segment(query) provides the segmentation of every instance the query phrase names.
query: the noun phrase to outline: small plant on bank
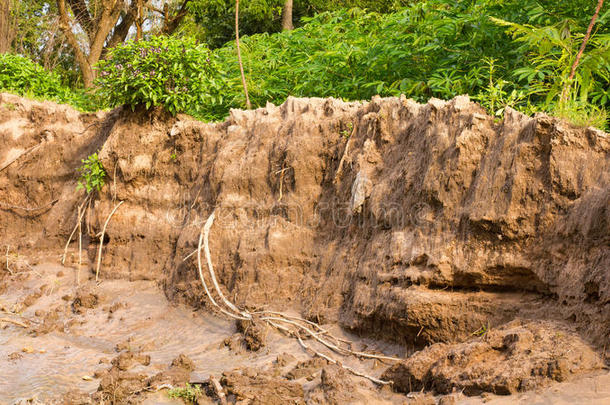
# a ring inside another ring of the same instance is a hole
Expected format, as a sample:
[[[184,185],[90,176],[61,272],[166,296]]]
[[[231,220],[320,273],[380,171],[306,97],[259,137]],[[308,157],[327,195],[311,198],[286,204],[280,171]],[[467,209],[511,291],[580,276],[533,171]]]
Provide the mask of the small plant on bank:
[[[85,189],[88,194],[95,190],[100,191],[103,186],[104,186],[106,173],[100,161],[97,153],[94,153],[87,158],[82,160],[82,165],[78,170],[80,173],[80,179],[77,186],[77,190]]]
[[[98,63],[97,67],[99,88],[98,93],[109,101],[111,106],[128,105],[133,109],[137,106],[144,106],[148,109],[157,106],[161,106],[174,115],[179,112],[195,113],[205,104],[217,104],[222,98],[220,92],[223,86],[216,63],[210,50],[191,39],[160,36],[137,42],[130,41],[113,49],[110,53],[109,58]]]
[[[181,399],[187,403],[196,403],[198,397],[204,395],[200,387],[186,383],[185,387],[179,387],[168,390],[168,395],[170,398]]]

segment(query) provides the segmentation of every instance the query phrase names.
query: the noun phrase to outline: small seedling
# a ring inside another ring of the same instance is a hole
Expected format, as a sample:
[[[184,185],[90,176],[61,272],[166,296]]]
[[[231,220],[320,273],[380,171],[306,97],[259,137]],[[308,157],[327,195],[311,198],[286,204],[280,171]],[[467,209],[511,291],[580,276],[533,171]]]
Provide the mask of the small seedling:
[[[484,337],[489,331],[489,323],[486,324],[481,326],[481,328],[471,334],[473,335],[481,337]]]
[[[353,123],[349,122],[347,125],[347,129],[340,131],[340,134],[345,138],[349,138],[353,129]]]
[[[174,153],[172,153],[170,157],[172,161],[175,161],[173,162],[177,161],[177,155],[174,151]]]
[[[196,403],[198,397],[204,394],[199,386],[193,385],[186,383],[185,387],[179,387],[168,390],[168,395],[170,398],[181,399],[187,403]]]
[[[106,182],[104,180],[106,173],[99,158],[97,153],[94,153],[87,158],[82,160],[82,166],[77,170],[80,172],[81,176],[77,186],[77,190],[85,188],[88,194],[95,190],[100,191]]]

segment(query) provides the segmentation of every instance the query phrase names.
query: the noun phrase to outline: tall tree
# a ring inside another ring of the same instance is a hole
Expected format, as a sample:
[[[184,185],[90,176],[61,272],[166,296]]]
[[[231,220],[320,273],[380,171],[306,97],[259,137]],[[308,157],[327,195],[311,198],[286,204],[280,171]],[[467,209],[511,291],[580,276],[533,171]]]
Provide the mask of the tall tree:
[[[293,23],[293,0],[285,0],[285,2],[282,11],[282,29],[285,30],[291,30],[294,28]]]
[[[126,0],[100,0],[96,1],[74,0],[56,0],[60,19],[60,27],[74,53],[75,58],[80,68],[84,86],[89,88],[93,85],[96,74],[94,67],[101,57],[105,49],[109,46],[113,46],[125,40],[130,28],[136,20],[138,12],[138,1],[133,1],[128,5]],[[77,35],[77,24],[84,34],[85,39],[81,41]],[[112,36],[108,38],[111,32]]]

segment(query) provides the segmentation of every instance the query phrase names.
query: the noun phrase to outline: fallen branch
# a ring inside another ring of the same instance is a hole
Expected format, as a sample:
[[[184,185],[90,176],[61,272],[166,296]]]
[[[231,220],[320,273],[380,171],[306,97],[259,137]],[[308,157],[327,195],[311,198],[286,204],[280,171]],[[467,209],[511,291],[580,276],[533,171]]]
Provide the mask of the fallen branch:
[[[102,252],[104,238],[106,230],[106,229],[111,218],[118,208],[122,205],[124,201],[120,201],[118,205],[116,205],[107,218],[104,225],[102,232],[100,236],[100,241],[97,260],[96,275],[96,279],[95,277],[96,282],[98,282],[99,276],[99,272],[101,264]]]

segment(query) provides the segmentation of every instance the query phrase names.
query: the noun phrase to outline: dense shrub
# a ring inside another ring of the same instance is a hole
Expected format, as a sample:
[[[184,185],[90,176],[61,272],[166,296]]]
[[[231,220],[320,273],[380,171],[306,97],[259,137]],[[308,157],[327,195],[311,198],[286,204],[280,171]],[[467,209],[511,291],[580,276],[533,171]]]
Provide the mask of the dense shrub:
[[[46,100],[50,100],[61,103],[67,103],[82,111],[92,111],[105,108],[106,104],[103,100],[97,97],[93,94],[82,89],[71,89],[63,85],[61,78],[57,73],[48,71],[38,64],[23,56],[11,54],[0,54],[0,90],[11,92],[24,96]]]
[[[11,54],[0,54],[0,89],[6,90],[20,94],[49,99],[60,100],[65,100],[69,91],[63,87],[60,77],[54,73],[46,71],[43,67],[23,56]]]
[[[124,105],[134,106],[142,105],[148,108],[155,106],[164,106],[170,113],[185,112],[197,115],[205,105],[211,106],[202,114],[213,116],[214,105],[222,105],[222,97],[220,93],[222,84],[215,59],[207,48],[197,44],[191,39],[166,37],[162,36],[143,41],[129,41],[111,50],[109,58],[97,64],[99,95],[105,98],[111,106]]]

